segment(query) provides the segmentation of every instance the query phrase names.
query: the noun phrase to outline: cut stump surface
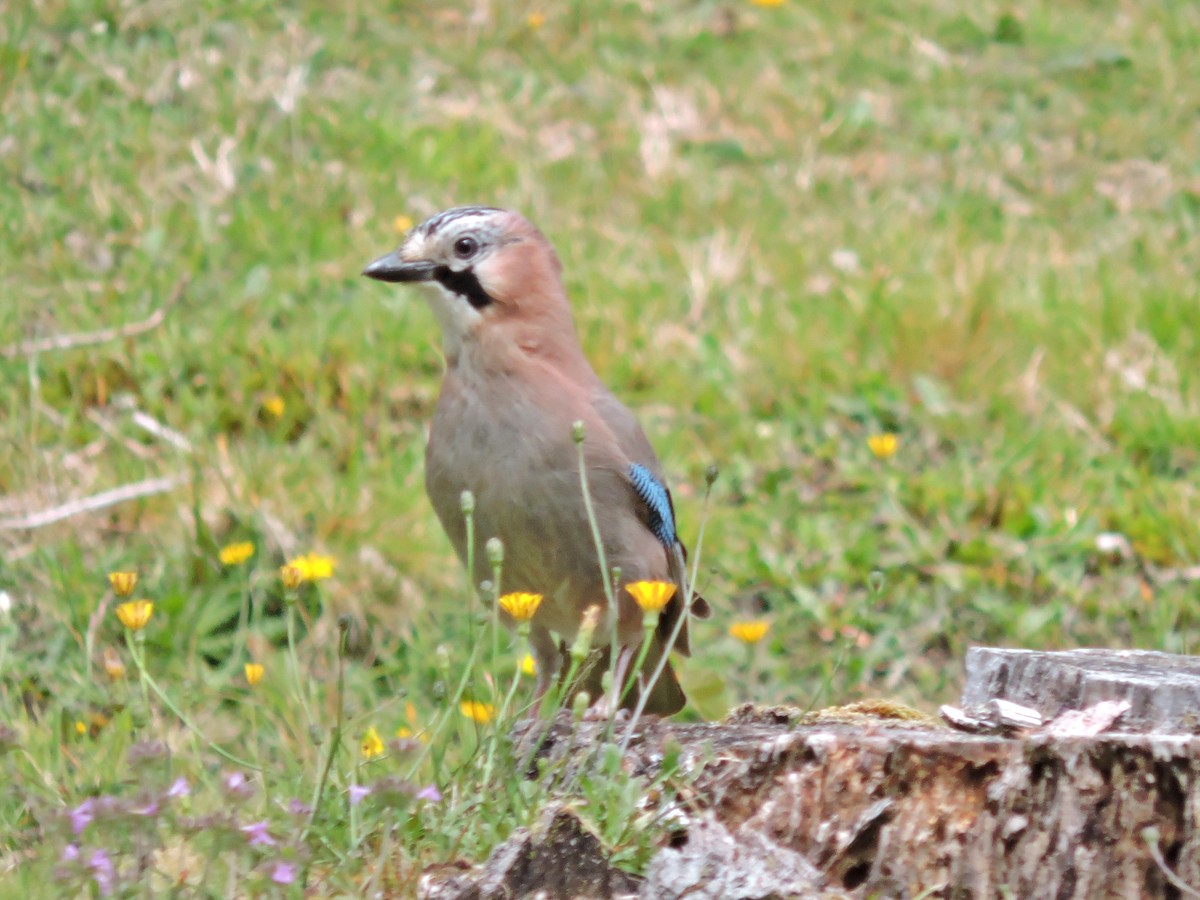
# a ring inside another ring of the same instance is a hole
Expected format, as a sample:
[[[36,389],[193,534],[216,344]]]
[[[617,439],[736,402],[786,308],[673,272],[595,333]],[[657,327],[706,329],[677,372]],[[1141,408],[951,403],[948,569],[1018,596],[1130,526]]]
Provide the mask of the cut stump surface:
[[[886,715],[887,703],[813,718],[787,710],[740,710],[722,724],[683,725],[649,720],[632,741],[624,760],[630,772],[654,774],[663,757],[665,741],[677,743],[694,778],[681,792],[671,818],[679,828],[651,861],[641,882],[609,878],[600,859],[592,888],[573,883],[574,896],[639,896],[645,898],[787,897],[1124,898],[1200,896],[1200,760],[1200,738],[1189,733],[1106,733],[1086,738],[1035,732],[1003,736],[968,734],[930,723]],[[1128,698],[1133,706],[1113,727],[1166,721],[1161,710],[1176,710],[1176,724],[1187,724],[1178,703],[1141,702],[1141,686],[1113,694],[1092,687],[1100,681],[1063,676],[1047,685],[1073,685],[1040,709],[1049,717],[1076,703]],[[533,897],[540,885],[499,877],[487,867],[505,859],[510,873],[535,871],[501,849],[474,874],[466,893],[438,892],[439,897]],[[567,722],[552,727],[542,754],[569,760],[599,739],[601,726],[585,724],[572,737]],[[556,830],[601,853],[561,823],[520,837],[529,854],[545,853]],[[973,681],[964,706],[996,698]],[[1033,675],[1014,678],[1011,669],[1004,686],[1033,685]],[[1114,665],[1089,668],[1090,654],[1078,663],[1081,670],[1113,673]],[[991,661],[972,670],[994,680],[996,669]],[[517,741],[528,740],[535,724],[527,723]],[[1030,702],[1026,694],[1006,693],[1007,700]],[[1186,673],[1183,661],[1168,668]]]

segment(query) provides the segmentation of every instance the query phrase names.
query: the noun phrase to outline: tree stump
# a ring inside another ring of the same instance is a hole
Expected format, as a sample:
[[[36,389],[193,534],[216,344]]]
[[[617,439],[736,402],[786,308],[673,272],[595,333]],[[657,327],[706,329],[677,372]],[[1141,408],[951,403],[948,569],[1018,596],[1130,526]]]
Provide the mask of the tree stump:
[[[1129,723],[1188,723],[1182,699],[1159,702],[1151,674],[1126,654],[1105,660],[1103,651],[1057,654],[981,650],[974,653],[964,706],[978,706],[996,697],[988,685],[1002,686],[1005,698],[1038,703],[1044,715],[1055,715],[1079,702],[1119,699],[1132,703],[1111,733],[1080,737],[1057,734],[1052,727],[1011,734],[967,734],[887,703],[861,704],[808,716],[793,710],[739,710],[723,723],[682,725],[652,720],[641,725],[623,761],[631,772],[653,774],[668,740],[680,744],[695,780],[672,812],[679,829],[666,840],[635,889],[641,898],[797,897],[1112,898],[1200,896],[1200,738],[1188,733],[1130,732]],[[432,892],[441,897],[530,897],[549,886],[515,881],[489,869],[489,860],[460,892]],[[543,753],[570,755],[600,739],[600,726],[559,720],[546,738]],[[572,834],[573,846],[594,846],[563,825],[559,811],[555,827],[519,837],[527,856],[553,852],[552,834]],[[574,896],[594,896],[631,895],[631,884],[603,874],[603,860],[589,887],[573,882]],[[1192,661],[1151,653],[1152,671],[1169,674],[1170,691],[1178,691]],[[510,871],[533,871],[501,848],[491,860],[506,861]],[[545,730],[545,723],[526,723],[525,736]],[[1045,672],[1046,692],[1037,694],[1037,672]]]
[[[1064,710],[1079,710],[1107,700],[1127,700],[1131,706],[1119,722],[1119,731],[1153,734],[1193,734],[1200,730],[1200,658],[1149,651],[1089,649],[1055,652],[977,647],[967,650],[966,679],[962,700],[963,707],[979,707],[993,699],[1003,699],[1036,709],[1048,720]]]

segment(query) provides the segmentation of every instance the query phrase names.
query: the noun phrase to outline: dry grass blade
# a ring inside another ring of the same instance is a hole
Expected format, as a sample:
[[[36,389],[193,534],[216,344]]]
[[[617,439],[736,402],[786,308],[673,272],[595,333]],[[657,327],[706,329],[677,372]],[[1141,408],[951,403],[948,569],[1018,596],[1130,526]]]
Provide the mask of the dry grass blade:
[[[154,329],[161,325],[170,309],[181,299],[189,279],[185,276],[177,282],[166,302],[143,320],[89,332],[56,335],[19,342],[0,348],[0,357],[13,358],[32,355],[44,352],[98,344],[139,335]]]
[[[91,512],[132,500],[168,492],[185,483],[187,479],[186,473],[176,473],[171,475],[135,482],[28,515],[0,519],[0,529],[12,530],[40,528],[86,512]]]

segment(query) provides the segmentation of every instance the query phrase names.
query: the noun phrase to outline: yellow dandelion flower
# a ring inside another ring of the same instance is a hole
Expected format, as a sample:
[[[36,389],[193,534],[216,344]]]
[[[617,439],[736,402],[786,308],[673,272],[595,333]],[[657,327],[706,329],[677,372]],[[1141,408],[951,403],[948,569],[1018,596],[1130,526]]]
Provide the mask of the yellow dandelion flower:
[[[77,720],[74,725],[76,733],[81,736],[86,735],[88,730],[86,725],[82,720]]]
[[[131,571],[116,571],[108,573],[108,578],[115,594],[119,597],[126,597],[131,595],[138,581],[138,573]]]
[[[261,401],[261,405],[264,411],[272,417],[276,419],[282,418],[286,408],[285,400],[280,396],[276,394],[265,396]]]
[[[460,703],[460,711],[466,717],[477,723],[487,723],[493,717],[495,710],[494,705],[489,703],[471,700],[465,700]]]
[[[299,571],[301,581],[316,581],[331,578],[337,561],[331,557],[310,552],[306,555],[291,559],[284,568],[293,568]],[[287,585],[285,575],[285,587]]]
[[[395,736],[400,739],[406,739],[412,737],[413,731],[407,726],[400,726],[395,733]]]
[[[107,675],[113,682],[123,678],[126,672],[126,668],[123,662],[115,650],[111,647],[105,647],[103,655],[103,666]]]
[[[870,435],[867,440],[868,446],[872,454],[879,459],[887,459],[894,455],[898,448],[898,438],[896,434],[889,432]]]
[[[746,644],[751,645],[759,642],[765,637],[769,629],[769,623],[763,620],[750,620],[748,621],[739,621],[732,624],[729,629],[729,634],[736,639]]]
[[[750,0],[754,5],[762,7],[778,7],[784,4],[785,0]]]
[[[147,625],[153,612],[154,606],[153,602],[143,599],[123,602],[116,607],[115,613],[122,624],[131,631],[139,631]]]
[[[373,726],[367,730],[362,739],[360,748],[363,758],[369,760],[383,755],[384,751],[384,745],[375,727]]]
[[[409,215],[400,214],[395,217],[393,221],[393,229],[398,234],[404,234],[411,230],[414,224],[413,220]]]
[[[247,561],[255,553],[255,546],[252,541],[230,543],[219,550],[219,559],[222,564],[228,566],[238,565]]]
[[[545,14],[540,12],[533,12],[528,15],[526,19],[527,26],[532,30],[536,30],[541,28],[545,24],[546,18]]]
[[[244,672],[246,680],[249,686],[254,687],[261,681],[265,673],[264,665],[256,663],[246,663],[244,666]]]
[[[503,595],[498,600],[500,607],[518,623],[528,622],[535,614],[543,599],[543,595],[534,593],[517,592]]]
[[[533,677],[536,673],[536,662],[531,654],[526,653],[519,663],[519,669],[522,674]]]
[[[660,581],[640,581],[626,585],[626,589],[645,613],[657,613],[661,611],[675,594],[676,588],[675,583]]]

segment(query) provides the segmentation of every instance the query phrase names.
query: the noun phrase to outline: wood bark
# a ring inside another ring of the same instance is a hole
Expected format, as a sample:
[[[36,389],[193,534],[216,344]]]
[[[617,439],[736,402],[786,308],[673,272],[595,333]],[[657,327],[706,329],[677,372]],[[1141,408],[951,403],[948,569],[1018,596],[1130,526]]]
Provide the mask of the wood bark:
[[[1119,731],[1145,733],[1195,733],[1200,730],[1200,658],[1150,651],[1089,649],[1053,652],[998,648],[977,647],[967,650],[963,707],[978,707],[993,699],[1009,700],[1036,709],[1050,719],[1066,710],[1084,709],[1104,700],[1127,700],[1131,707],[1118,722]]]
[[[677,799],[676,830],[663,844],[640,882],[611,878],[598,843],[581,839],[556,810],[553,826],[520,835],[522,849],[502,848],[463,885],[465,893],[429,891],[439,897],[595,896],[683,897],[1088,898],[1200,897],[1200,738],[1189,733],[1123,731],[1083,737],[1057,735],[1052,728],[1002,735],[964,734],[882,702],[806,716],[792,710],[740,710],[723,723],[684,725],[649,720],[628,747],[624,763],[634,773],[654,774],[668,741],[680,744],[693,778]],[[1160,703],[1142,671],[1113,694],[1095,686],[1111,676],[1114,666],[1087,655],[1083,659],[1051,661],[1109,673],[1102,679],[1046,676],[1046,695],[1031,699],[1034,676],[1008,676],[1004,684],[1018,702],[1041,699],[1047,717],[1084,702],[1127,698],[1137,702],[1115,726],[1186,724],[1180,700]],[[577,871],[569,887],[555,883],[522,881],[518,873],[534,871],[529,861],[553,853],[554,832],[570,835]],[[541,752],[569,756],[599,739],[599,726],[562,721],[552,728]],[[988,684],[997,684],[995,659],[973,670]],[[993,699],[988,690],[968,681],[971,703]],[[1160,660],[1172,671],[1186,673],[1187,661]],[[1051,664],[1022,659],[1020,672]],[[580,846],[591,848],[586,865],[577,852]],[[524,739],[545,725],[528,723]]]

